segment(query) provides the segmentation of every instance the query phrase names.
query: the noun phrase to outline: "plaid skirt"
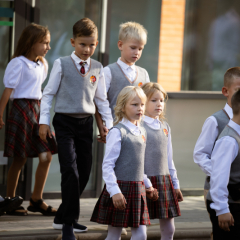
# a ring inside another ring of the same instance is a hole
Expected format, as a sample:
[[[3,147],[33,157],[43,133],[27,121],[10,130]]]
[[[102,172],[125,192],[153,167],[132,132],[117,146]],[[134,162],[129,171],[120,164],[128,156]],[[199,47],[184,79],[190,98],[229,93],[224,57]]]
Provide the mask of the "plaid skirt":
[[[162,175],[160,176],[153,176],[149,177],[152,183],[153,187],[157,189],[159,193],[159,197],[157,201],[153,201],[147,198],[147,202],[150,219],[162,219],[171,218],[179,216],[181,216],[181,214],[176,194],[172,183],[171,176],[169,175]]]
[[[39,152],[40,153],[49,151],[53,154],[57,153],[57,146],[54,133],[52,133],[52,138],[47,137],[48,143],[42,141],[39,136],[39,127],[40,105],[40,101],[31,99],[14,99],[12,107],[10,113],[7,120],[6,127],[5,136],[4,157],[20,157],[24,158],[29,157],[38,157]]]
[[[91,221],[96,222],[100,224],[104,224],[111,225],[114,227],[132,227],[136,228],[140,225],[150,225],[150,221],[147,207],[146,198],[146,193],[145,186],[143,182],[126,181],[117,181],[119,187],[127,202],[125,210],[119,210],[115,208],[113,204],[112,199],[106,189],[106,184],[103,190],[94,209],[91,219]]]

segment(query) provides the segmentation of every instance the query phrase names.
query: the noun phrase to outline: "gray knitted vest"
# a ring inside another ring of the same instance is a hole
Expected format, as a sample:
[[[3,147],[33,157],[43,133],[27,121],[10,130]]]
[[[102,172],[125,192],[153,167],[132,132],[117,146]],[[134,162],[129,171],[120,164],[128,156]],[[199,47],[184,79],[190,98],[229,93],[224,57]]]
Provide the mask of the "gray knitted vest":
[[[113,119],[115,118],[114,109],[114,108],[116,104],[117,97],[120,92],[124,87],[129,86],[140,86],[146,83],[146,70],[140,67],[136,66],[137,72],[137,74],[135,80],[132,82],[126,77],[121,68],[117,63],[114,63],[107,66],[110,68],[110,69],[112,77],[111,84],[108,93],[107,93],[110,106],[112,113]]]
[[[56,95],[55,107],[54,111],[58,113],[73,114],[95,114],[95,109],[94,98],[97,87],[100,72],[101,68],[101,63],[98,62],[92,59],[90,60],[90,64],[89,71],[84,75],[79,72],[71,56],[61,57],[62,76],[60,85],[58,91]]]
[[[167,123],[165,121],[162,125],[160,129],[153,129],[145,122],[144,121],[143,125],[146,130],[147,134],[147,140],[145,154],[145,161],[144,170],[146,175],[148,176],[169,175],[168,160],[167,152],[168,140],[168,136],[169,128]]]
[[[233,184],[240,183],[240,137],[238,133],[232,128],[230,126],[226,125],[226,126],[220,135],[218,139],[223,138],[221,137],[229,136],[235,139],[237,142],[239,146],[239,151],[237,156],[233,162],[232,161],[230,172],[229,184]],[[240,203],[240,200],[236,201],[232,200],[232,199],[229,195],[229,203]],[[209,190],[207,197],[207,199],[212,201],[210,192]]]
[[[226,110],[221,109],[221,110],[213,114],[212,116],[216,118],[218,125],[218,138],[219,136],[223,130],[224,128],[228,123],[230,119],[226,112],[224,111]],[[210,177],[207,176],[205,180],[204,189],[209,190],[210,188]],[[214,144],[215,146],[215,143]]]
[[[131,132],[127,127],[120,123],[119,123],[113,127],[116,128],[120,129],[121,135],[121,149],[120,154],[116,162],[114,170],[117,178],[117,180],[128,181],[143,181],[144,167],[144,160],[146,144],[146,132],[144,128],[140,126],[141,134],[137,136],[131,133]]]

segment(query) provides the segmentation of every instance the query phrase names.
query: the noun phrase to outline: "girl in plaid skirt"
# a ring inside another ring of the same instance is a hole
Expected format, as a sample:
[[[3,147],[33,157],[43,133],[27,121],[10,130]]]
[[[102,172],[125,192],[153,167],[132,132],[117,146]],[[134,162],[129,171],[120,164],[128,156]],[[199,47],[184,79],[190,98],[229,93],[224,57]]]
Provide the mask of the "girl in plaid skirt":
[[[145,184],[149,192],[153,191],[152,185],[144,173],[144,158],[146,143],[146,133],[143,127],[138,125],[144,110],[144,106],[146,97],[141,88],[137,87],[127,86],[119,93],[115,109],[115,119],[114,126],[107,135],[106,150],[103,162],[103,178],[106,184],[95,207],[92,216],[91,221],[108,225],[108,235],[106,240],[119,240],[121,236],[122,227],[131,227],[132,235],[132,240],[146,240],[146,225],[150,225],[148,210],[147,211],[146,193]]]
[[[39,164],[35,176],[35,185],[28,210],[34,212],[40,212],[44,215],[52,216],[56,214],[56,210],[46,204],[42,199],[43,190],[47,177],[52,157],[56,152],[56,142],[54,136],[49,132],[48,140],[45,142],[41,140],[38,133],[39,129],[39,122],[40,100],[42,96],[41,86],[47,76],[48,65],[44,57],[50,48],[50,33],[47,28],[36,24],[31,24],[23,30],[18,43],[15,52],[5,71],[4,80],[5,89],[0,100],[0,129],[4,127],[3,114],[4,110],[8,102],[9,98],[13,101],[10,113],[7,119],[5,139],[4,156],[13,158],[13,162],[8,172],[7,185],[7,197],[14,198],[20,173],[23,166],[26,162],[27,158],[39,157]],[[12,211],[6,213],[13,215],[27,215],[27,211],[22,207],[18,207]]]
[[[164,120],[164,102],[167,97],[165,90],[157,83],[151,83],[153,82],[144,84],[142,88],[146,95],[147,99],[145,111],[145,115],[143,119],[143,125],[147,133],[147,140],[145,156],[145,165],[144,167],[145,173],[151,181],[153,187],[159,191],[159,197],[157,201],[153,201],[148,198],[147,202],[150,219],[159,219],[161,234],[161,240],[166,240],[173,239],[175,229],[174,222],[174,218],[181,215],[178,202],[183,200],[182,194],[180,190],[179,181],[176,172],[172,157],[172,149],[170,127]]]

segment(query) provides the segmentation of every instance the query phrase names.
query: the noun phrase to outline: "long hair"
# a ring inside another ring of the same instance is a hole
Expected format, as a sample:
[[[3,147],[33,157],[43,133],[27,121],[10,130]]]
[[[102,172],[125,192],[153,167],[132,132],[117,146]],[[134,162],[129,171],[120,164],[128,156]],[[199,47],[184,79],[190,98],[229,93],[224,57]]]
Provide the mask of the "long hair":
[[[127,118],[124,112],[122,111],[125,107],[128,101],[136,96],[138,96],[145,104],[146,98],[146,96],[141,88],[137,86],[128,86],[124,88],[123,88],[119,94],[117,98],[116,105],[114,109],[115,113],[114,125],[118,124],[124,117]]]
[[[27,57],[30,53],[34,44],[38,42],[42,42],[46,36],[46,35],[50,33],[50,32],[47,27],[42,26],[34,23],[32,23],[24,29],[18,41],[17,46],[12,58],[18,57],[19,56],[23,56]],[[44,61],[42,56],[38,56],[39,60],[44,64]]]
[[[160,91],[163,95],[164,96],[164,100],[167,100],[168,98],[167,92],[164,89],[160,84],[152,82],[149,82],[147,83],[142,86],[142,90],[143,90],[147,97],[147,101],[149,101],[152,96],[156,91]],[[160,122],[161,121],[165,120],[165,116],[166,106],[164,106],[164,110],[162,112],[159,117]]]

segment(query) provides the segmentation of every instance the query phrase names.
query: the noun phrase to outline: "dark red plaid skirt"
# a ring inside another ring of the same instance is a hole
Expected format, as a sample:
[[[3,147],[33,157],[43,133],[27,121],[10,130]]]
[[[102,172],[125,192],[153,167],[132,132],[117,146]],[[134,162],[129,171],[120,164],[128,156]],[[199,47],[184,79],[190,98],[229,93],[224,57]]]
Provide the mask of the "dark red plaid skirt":
[[[147,202],[150,219],[162,219],[171,218],[179,216],[181,216],[181,214],[176,194],[171,180],[171,176],[169,175],[163,176],[165,175],[160,175],[162,176],[153,176],[149,177],[152,183],[153,187],[157,189],[159,193],[159,197],[157,201],[153,201],[147,198]]]
[[[103,224],[111,225],[115,227],[133,227],[135,228],[140,226],[138,225],[150,225],[150,221],[147,207],[146,198],[146,193],[145,186],[143,182],[126,181],[117,181],[120,189],[122,193],[125,197],[127,202],[126,209],[122,210],[116,209],[113,204],[112,199],[107,191],[105,185],[92,214],[91,221]]]
[[[40,153],[49,151],[53,154],[57,153],[57,146],[55,138],[54,133],[52,134],[52,138],[48,138],[48,144],[42,141],[39,136],[39,127],[40,105],[40,101],[36,100],[28,99],[14,99],[12,107],[10,113],[7,120],[6,127],[5,137],[4,156],[7,157],[20,157],[24,158],[29,157],[38,157],[39,152]]]

